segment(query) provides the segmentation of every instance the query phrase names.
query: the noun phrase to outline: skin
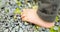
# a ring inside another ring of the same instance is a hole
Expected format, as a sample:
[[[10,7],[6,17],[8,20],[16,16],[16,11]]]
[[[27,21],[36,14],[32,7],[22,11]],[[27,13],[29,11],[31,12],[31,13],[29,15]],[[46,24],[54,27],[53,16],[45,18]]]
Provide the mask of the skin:
[[[52,28],[50,27],[54,26],[54,22],[51,22],[45,21],[39,17],[38,17],[37,13],[37,9],[23,9],[23,11],[21,15],[22,21],[26,21],[37,25],[43,27],[48,28]]]

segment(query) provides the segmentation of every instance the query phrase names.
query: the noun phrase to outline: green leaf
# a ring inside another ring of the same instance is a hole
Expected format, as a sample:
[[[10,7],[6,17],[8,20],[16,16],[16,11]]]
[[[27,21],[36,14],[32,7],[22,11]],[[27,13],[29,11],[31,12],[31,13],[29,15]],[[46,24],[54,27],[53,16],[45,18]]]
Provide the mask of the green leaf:
[[[57,28],[59,28],[58,31],[59,32],[60,32],[60,27]]]
[[[54,30],[54,27],[52,27],[51,29],[50,27],[50,32],[58,32],[58,30]]]
[[[22,5],[20,1],[16,0],[17,5],[20,6]]]
[[[21,14],[21,12],[19,8],[16,8],[14,12],[14,14]]]
[[[58,20],[59,17],[57,15],[55,21],[58,22],[59,18]]]

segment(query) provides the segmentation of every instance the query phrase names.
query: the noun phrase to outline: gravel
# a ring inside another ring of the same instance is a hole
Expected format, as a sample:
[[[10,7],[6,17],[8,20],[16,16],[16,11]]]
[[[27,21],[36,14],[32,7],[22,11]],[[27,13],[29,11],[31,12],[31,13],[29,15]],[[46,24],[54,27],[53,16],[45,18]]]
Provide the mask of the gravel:
[[[25,0],[0,0],[0,32],[50,32],[50,29],[44,28],[44,27],[39,27],[39,26],[33,24],[32,23],[24,22],[21,20],[21,15],[20,14],[14,14],[14,12],[16,8],[19,8],[21,12],[23,8],[33,8],[34,5],[36,5],[36,4],[34,4],[35,2],[33,0],[28,0],[28,2],[26,3]],[[57,21],[55,25],[54,28],[51,29],[58,30],[59,28],[58,27],[60,27],[60,19],[59,19],[59,21]],[[60,16],[59,16],[60,14],[58,14],[58,17],[60,18]],[[16,16],[15,18],[14,16]],[[59,12],[60,13],[60,12]]]

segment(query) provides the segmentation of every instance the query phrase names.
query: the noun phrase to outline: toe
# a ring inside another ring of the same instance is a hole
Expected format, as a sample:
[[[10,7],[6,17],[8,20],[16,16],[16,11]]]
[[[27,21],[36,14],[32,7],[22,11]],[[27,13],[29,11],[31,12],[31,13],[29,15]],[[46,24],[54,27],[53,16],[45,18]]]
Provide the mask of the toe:
[[[23,14],[22,13],[21,18],[23,18],[27,15]]]
[[[27,21],[28,20],[26,16],[23,16],[22,21]]]

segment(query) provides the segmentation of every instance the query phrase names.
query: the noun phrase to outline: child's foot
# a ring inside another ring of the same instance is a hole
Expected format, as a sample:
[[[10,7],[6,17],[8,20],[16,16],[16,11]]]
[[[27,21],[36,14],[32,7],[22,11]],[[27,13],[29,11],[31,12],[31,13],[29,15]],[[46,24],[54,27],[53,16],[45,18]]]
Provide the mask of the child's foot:
[[[37,13],[37,9],[23,9],[23,11],[21,15],[23,21],[27,21],[34,24],[47,28],[49,28],[53,26],[54,26],[54,22],[49,23],[51,22],[47,22],[38,17]]]

